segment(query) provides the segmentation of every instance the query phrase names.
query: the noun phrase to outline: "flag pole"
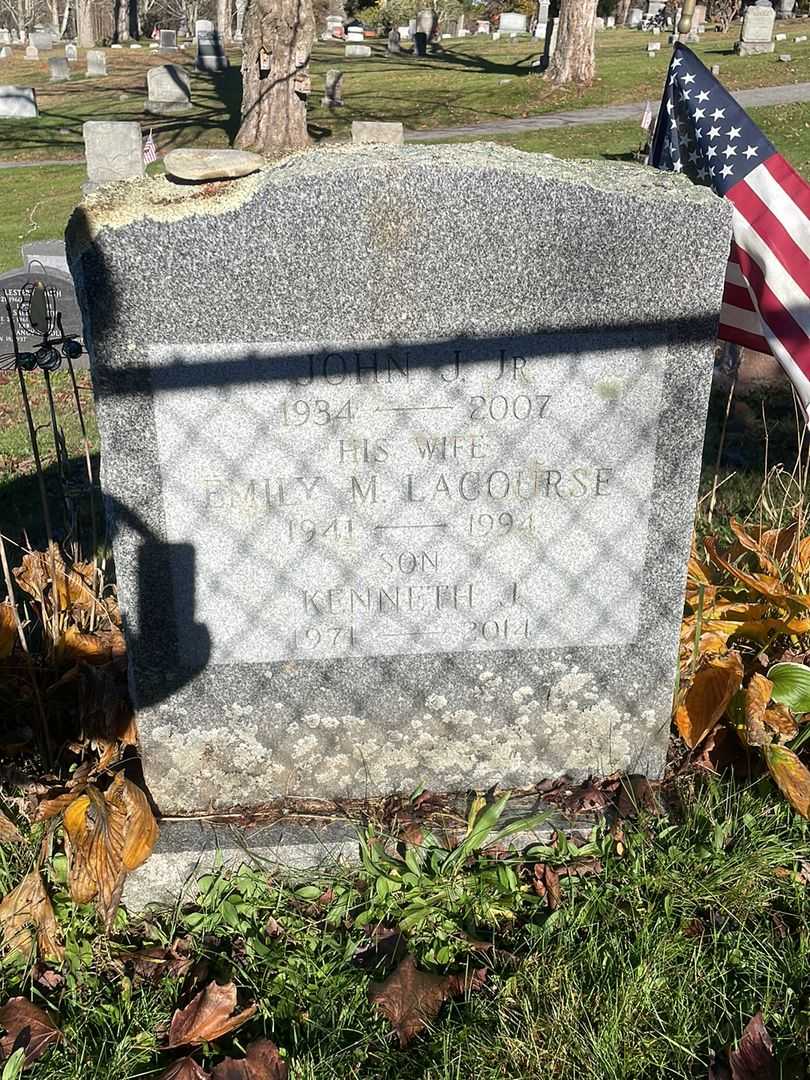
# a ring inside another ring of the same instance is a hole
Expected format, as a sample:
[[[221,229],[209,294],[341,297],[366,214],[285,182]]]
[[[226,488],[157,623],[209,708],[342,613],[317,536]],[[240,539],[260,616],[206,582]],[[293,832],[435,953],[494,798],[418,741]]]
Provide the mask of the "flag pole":
[[[680,40],[684,42],[691,29],[693,16],[696,4],[696,0],[683,0],[681,17],[677,25],[677,32],[674,36],[676,45]]]

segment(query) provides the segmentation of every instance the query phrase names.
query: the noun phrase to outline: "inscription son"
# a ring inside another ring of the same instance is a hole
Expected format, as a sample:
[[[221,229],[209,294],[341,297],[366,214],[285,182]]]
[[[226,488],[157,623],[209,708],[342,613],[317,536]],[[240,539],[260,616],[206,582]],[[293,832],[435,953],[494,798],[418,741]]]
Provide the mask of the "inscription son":
[[[152,359],[160,371],[155,408],[168,541],[197,548],[196,618],[207,625],[211,639],[210,663],[358,656],[628,643],[636,633],[652,486],[653,456],[633,453],[640,432],[657,424],[663,369],[660,353],[638,349],[615,354],[547,355],[539,338],[488,347],[370,347],[359,352],[337,347],[234,346],[156,347]],[[228,604],[216,565],[245,565],[260,621],[249,626],[242,608]],[[221,385],[194,386],[193,368],[202,363],[221,371]],[[206,445],[217,450],[202,461],[187,433],[201,430],[213,415],[217,424],[206,429]],[[177,566],[175,588],[182,590],[186,566]],[[279,472],[268,476],[267,460],[279,463]],[[186,663],[197,659],[186,642]],[[605,557],[620,546],[621,558]]]

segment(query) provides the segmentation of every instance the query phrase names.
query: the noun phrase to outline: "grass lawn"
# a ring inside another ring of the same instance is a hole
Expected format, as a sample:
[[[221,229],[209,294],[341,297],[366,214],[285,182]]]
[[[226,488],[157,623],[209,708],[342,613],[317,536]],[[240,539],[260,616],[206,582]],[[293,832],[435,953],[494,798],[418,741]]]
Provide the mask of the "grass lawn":
[[[535,861],[563,868],[578,854],[564,844],[512,863],[500,877],[484,855],[454,874],[423,874],[433,900],[410,925],[407,947],[422,970],[436,970],[436,943],[449,947],[451,969],[487,968],[484,986],[444,1009],[404,1050],[392,1038],[390,1024],[368,1000],[370,982],[386,979],[397,963],[383,948],[376,950],[363,926],[397,925],[404,915],[398,893],[380,889],[381,875],[371,869],[309,876],[304,888],[277,872],[256,871],[205,879],[196,903],[144,921],[120,916],[113,938],[99,936],[93,912],[67,899],[62,859],[47,870],[67,951],[61,975],[7,960],[0,970],[0,1002],[21,992],[57,1014],[65,1038],[32,1069],[33,1080],[129,1080],[156,1076],[183,1052],[165,1050],[167,1028],[174,1010],[194,993],[194,978],[160,974],[161,951],[179,937],[202,985],[215,978],[236,983],[241,1004],[258,1003],[258,1012],[245,1026],[196,1050],[195,1058],[210,1068],[226,1054],[241,1057],[254,1038],[269,1037],[282,1048],[293,1080],[453,1080],[552,1077],[562,1080],[652,1080],[706,1077],[710,1054],[736,1042],[751,1015],[762,1009],[785,1080],[802,1077],[810,1042],[807,989],[810,972],[808,828],[763,782],[736,789],[723,783],[684,785],[680,805],[671,818],[648,817],[626,825],[621,843],[601,829],[581,853],[600,860],[590,875],[561,877],[561,904],[554,912],[530,885]],[[6,848],[0,862],[0,896],[34,863],[36,844],[22,850]],[[145,946],[151,949],[151,963],[131,953]]]

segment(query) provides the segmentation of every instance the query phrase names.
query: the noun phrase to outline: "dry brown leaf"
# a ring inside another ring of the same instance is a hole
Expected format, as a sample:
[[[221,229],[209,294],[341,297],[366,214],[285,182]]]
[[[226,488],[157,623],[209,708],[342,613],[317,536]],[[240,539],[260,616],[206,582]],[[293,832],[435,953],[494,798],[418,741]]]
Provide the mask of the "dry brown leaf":
[[[705,541],[705,547],[712,561],[728,572],[731,576],[757,594],[763,596],[784,610],[805,609],[810,608],[810,597],[789,592],[778,578],[772,575],[748,573],[735,567],[717,551],[715,538],[707,537]]]
[[[0,1027],[6,1032],[0,1039],[0,1062],[6,1059],[18,1049],[24,1049],[25,1066],[35,1062],[53,1044],[62,1039],[62,1033],[44,1010],[34,1005],[27,998],[17,997],[9,1000],[0,1010]]]
[[[795,810],[805,818],[810,818],[810,773],[795,753],[784,746],[774,743],[764,745],[763,751],[768,768],[775,782]]]
[[[188,938],[177,938],[169,948],[154,946],[121,955],[120,959],[133,965],[133,973],[136,981],[145,981],[156,984],[167,974],[179,978],[187,974],[194,965],[195,961],[192,953],[193,943]]]
[[[810,567],[810,536],[806,536],[800,541],[794,566],[796,573],[800,576],[807,572]]]
[[[36,938],[38,950],[42,957],[51,957],[59,961],[63,958],[63,949],[59,942],[59,931],[51,903],[46,891],[39,871],[33,871],[26,876],[15,889],[0,902],[0,927],[3,931],[3,944],[6,951],[28,955]]]
[[[176,1061],[165,1071],[160,1076],[157,1080],[210,1080],[210,1074],[206,1071],[191,1057],[185,1057]]]
[[[188,1045],[199,1045],[204,1042],[210,1042],[239,1027],[255,1014],[257,1007],[252,1006],[232,1016],[237,1004],[236,986],[232,983],[222,985],[212,982],[193,998],[186,1008],[175,1012],[170,1027],[168,1045],[172,1048]]]
[[[105,795],[92,785],[88,785],[83,793],[69,805],[64,814],[65,831],[68,839],[69,882],[72,899],[78,903],[87,903],[95,897],[106,925],[110,927],[119,904],[126,873],[142,864],[151,852],[160,833],[144,793],[119,772]]]
[[[79,713],[82,726],[89,737],[112,741],[118,739],[133,744],[138,740],[128,693],[125,668],[119,661],[98,666],[80,664]]]
[[[787,739],[792,739],[798,732],[798,725],[793,715],[788,707],[781,702],[766,709],[764,716],[764,724]]]
[[[126,646],[122,632],[115,626],[90,632],[83,632],[71,624],[64,631],[58,653],[61,659],[74,662],[86,662],[90,664],[103,664],[126,655]]]
[[[18,843],[22,841],[22,836],[17,827],[6,815],[1,809],[0,811],[0,843],[8,844],[13,843]]]
[[[442,1004],[449,998],[480,987],[486,976],[485,968],[474,972],[469,976],[441,976],[418,971],[414,957],[409,955],[401,963],[389,978],[381,983],[371,982],[369,989],[369,1000],[387,1017],[399,1039],[400,1046],[404,1048],[412,1038],[435,1019]]]
[[[9,600],[5,600],[0,605],[0,659],[6,658],[12,653],[17,637],[17,625],[13,607]]]
[[[72,791],[59,794],[51,797],[47,797],[39,803],[32,817],[33,822],[40,822],[51,818],[63,812],[77,797],[77,791]]]
[[[772,575],[779,576],[780,568],[765,548],[745,530],[743,526],[735,519],[731,517],[729,524],[741,547],[755,554],[759,560],[762,568]]]
[[[772,740],[766,729],[764,722],[765,711],[770,700],[773,689],[773,683],[761,674],[755,673],[751,678],[745,690],[744,701],[745,729],[745,739],[748,745],[761,747]]]
[[[56,543],[46,551],[27,552],[22,559],[22,565],[13,571],[19,587],[42,603],[47,598],[52,611],[53,596],[55,591],[58,610],[87,615],[95,608],[107,621],[107,610],[96,597],[94,587],[96,573],[92,563],[76,563],[68,568]],[[55,569],[55,578],[52,582],[52,569]]]
[[[258,1040],[249,1046],[243,1059],[226,1058],[213,1069],[211,1076],[213,1080],[288,1080],[288,1067],[281,1057],[276,1045],[271,1040]]]
[[[691,749],[697,746],[721,718],[742,682],[743,668],[739,654],[733,651],[724,656],[712,659],[707,665],[699,670],[676,713],[676,722],[680,735]]]
[[[749,1022],[744,1031],[737,1048],[729,1053],[729,1062],[732,1080],[777,1080],[777,1064],[773,1054],[772,1042],[764,1024],[761,1012],[757,1013]]]

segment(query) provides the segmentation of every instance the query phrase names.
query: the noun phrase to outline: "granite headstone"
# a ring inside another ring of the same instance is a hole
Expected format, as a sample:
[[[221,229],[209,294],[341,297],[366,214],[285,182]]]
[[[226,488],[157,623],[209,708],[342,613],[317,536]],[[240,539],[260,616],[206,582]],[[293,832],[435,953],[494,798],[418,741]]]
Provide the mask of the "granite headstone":
[[[0,119],[7,118],[32,118],[38,116],[38,111],[35,88],[31,87],[8,85],[0,85]]]
[[[192,109],[191,90],[191,82],[188,72],[183,68],[172,64],[149,68],[147,75],[148,100],[145,107],[147,112],[156,115],[176,115],[186,113]]]
[[[167,51],[173,51],[177,49],[177,32],[174,30],[161,29],[159,32],[159,49]]]
[[[220,72],[228,68],[229,62],[223,46],[221,36],[217,31],[199,31],[197,35],[197,47],[196,66],[199,71]]]
[[[743,19],[739,42],[735,43],[734,50],[742,56],[773,52],[775,48],[773,35],[776,13],[772,7],[766,6],[752,5],[747,8]]]
[[[48,64],[50,81],[70,81],[70,71],[68,62],[66,58],[62,57],[60,58],[48,58]]]
[[[281,796],[360,797],[427,786],[442,791],[530,785],[545,777],[626,771],[660,775],[664,762],[713,352],[730,238],[730,207],[706,188],[624,163],[563,162],[506,148],[477,145],[320,148],[199,197],[199,188],[150,177],[91,195],[67,228],[69,257],[91,346],[104,475],[146,783],[163,813],[179,815],[258,805]],[[161,849],[189,872],[202,828],[164,822]],[[287,838],[277,855],[282,860],[313,858]],[[143,869],[159,874],[160,855]]]
[[[141,127],[137,121],[88,121],[83,124],[83,133],[88,180],[82,188],[87,194],[100,185],[119,180],[143,176],[144,168]]]
[[[87,77],[104,76],[107,74],[106,57],[104,50],[88,50],[86,57],[86,73]]]

